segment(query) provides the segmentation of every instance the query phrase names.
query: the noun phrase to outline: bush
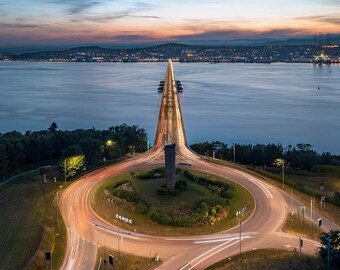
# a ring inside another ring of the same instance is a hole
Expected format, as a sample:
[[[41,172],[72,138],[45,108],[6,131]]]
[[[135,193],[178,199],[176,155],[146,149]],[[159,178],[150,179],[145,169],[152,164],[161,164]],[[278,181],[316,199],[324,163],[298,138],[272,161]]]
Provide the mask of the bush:
[[[165,169],[164,167],[162,168],[157,168],[149,171],[143,174],[138,175],[137,177],[140,179],[155,179],[165,177]]]
[[[192,181],[197,182],[198,179],[197,176],[196,176],[187,170],[184,170],[183,175],[188,179]]]
[[[185,191],[187,188],[187,182],[184,180],[178,180],[177,182],[176,180],[175,189],[176,189],[180,191]]]
[[[108,186],[107,189],[112,191],[121,185],[126,183],[129,181],[127,180],[121,180],[123,181],[119,181],[115,183]]]
[[[156,211],[152,211],[150,214],[150,219],[155,222],[159,224],[166,225],[170,225],[171,221],[172,223],[172,218],[166,214],[161,213]]]
[[[136,207],[136,213],[141,214],[142,214],[142,215],[147,213],[148,209],[148,207],[146,203],[145,202],[139,201]]]
[[[228,189],[222,192],[221,196],[226,199],[230,199],[229,200],[233,198],[235,194],[234,189],[231,187],[228,188]]]
[[[228,206],[229,204],[229,200],[224,198],[211,198],[204,200],[204,204],[205,203],[210,207],[208,208],[212,208],[214,206],[219,205],[224,206]]]
[[[331,165],[316,165],[311,168],[311,171],[312,173],[321,174],[329,176],[340,176],[340,167]]]
[[[179,190],[175,189],[169,189],[164,186],[160,186],[162,187],[157,188],[157,193],[160,195],[173,195],[175,196],[179,194]]]
[[[138,202],[138,199],[136,195],[130,192],[124,190],[116,189],[112,191],[112,194],[117,197],[125,200],[129,202]]]
[[[178,227],[190,227],[192,223],[192,219],[191,216],[183,216],[181,217],[173,218],[173,220],[171,224],[172,225]]]
[[[335,192],[335,193],[332,200],[334,204],[340,207],[340,192]]]

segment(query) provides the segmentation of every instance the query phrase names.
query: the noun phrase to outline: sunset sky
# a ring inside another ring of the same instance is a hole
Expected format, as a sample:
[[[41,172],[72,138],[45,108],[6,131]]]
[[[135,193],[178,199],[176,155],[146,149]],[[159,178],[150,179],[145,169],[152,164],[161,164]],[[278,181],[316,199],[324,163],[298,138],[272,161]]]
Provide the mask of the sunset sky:
[[[159,41],[227,40],[258,37],[263,38],[275,38],[308,35],[316,33],[340,33],[340,0],[302,0],[298,1],[288,0],[261,1],[257,0],[217,0],[213,1],[203,0],[177,0],[161,1],[154,0],[138,1],[106,0],[0,0],[0,45],[44,44],[105,43],[137,43]]]

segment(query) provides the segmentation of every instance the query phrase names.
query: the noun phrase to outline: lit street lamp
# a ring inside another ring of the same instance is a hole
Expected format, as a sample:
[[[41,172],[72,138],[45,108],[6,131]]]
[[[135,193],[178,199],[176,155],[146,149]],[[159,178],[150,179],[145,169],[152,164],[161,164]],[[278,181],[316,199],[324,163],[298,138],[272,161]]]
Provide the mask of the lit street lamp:
[[[241,233],[242,217],[243,216],[245,209],[246,211],[246,206],[244,207],[240,210],[236,212],[236,216],[240,217],[239,218],[239,227],[240,225],[239,230],[240,228],[239,233],[239,256],[241,261]]]
[[[284,172],[285,160],[280,158],[278,158],[274,160],[274,165],[277,166],[281,166],[282,170],[282,186],[284,190]]]

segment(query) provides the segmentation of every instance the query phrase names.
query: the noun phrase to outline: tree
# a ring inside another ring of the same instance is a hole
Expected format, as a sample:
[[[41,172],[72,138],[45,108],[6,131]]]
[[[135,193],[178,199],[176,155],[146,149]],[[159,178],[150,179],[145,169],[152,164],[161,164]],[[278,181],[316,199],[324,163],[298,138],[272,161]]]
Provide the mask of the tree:
[[[7,172],[7,161],[8,163],[7,158],[7,154],[5,146],[1,140],[0,142],[0,174],[3,173]]]
[[[84,139],[79,141],[79,144],[82,150],[85,155],[87,163],[90,166],[95,165],[96,162],[98,158],[101,148],[101,144],[102,144],[100,140],[91,138],[92,137],[88,137]]]
[[[47,129],[51,132],[55,132],[58,128],[57,124],[54,122],[52,122],[51,126]]]
[[[73,145],[64,149],[64,150],[62,154],[62,158],[59,163],[59,166],[61,170],[65,173],[65,168],[66,170],[66,177],[71,177],[71,178],[77,175],[83,168],[85,164],[85,156],[82,151],[80,147],[77,145]]]
[[[328,240],[330,243],[330,255],[331,265],[337,268],[338,269],[340,269],[336,267],[340,267],[340,231],[336,230],[331,230],[327,233],[323,233],[320,237],[320,240],[322,245],[323,246],[319,248],[319,255],[323,260],[327,260],[328,258]]]

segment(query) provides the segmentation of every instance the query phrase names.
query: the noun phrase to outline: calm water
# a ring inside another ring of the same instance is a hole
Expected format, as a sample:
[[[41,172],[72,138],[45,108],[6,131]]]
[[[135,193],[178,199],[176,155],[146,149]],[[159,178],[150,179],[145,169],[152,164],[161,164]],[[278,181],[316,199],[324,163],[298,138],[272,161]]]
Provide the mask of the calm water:
[[[259,143],[280,142],[284,144],[311,143],[318,152],[327,151],[340,154],[340,65],[324,66],[320,67],[309,64],[240,64],[174,63],[176,78],[182,80],[184,91],[180,98],[188,142],[192,143],[208,140],[219,140],[231,144],[235,142],[242,143]],[[15,130],[21,131],[47,129],[54,120],[61,129],[92,128],[102,129],[122,123],[135,124],[146,129],[152,143],[153,142],[161,96],[157,93],[158,81],[164,79],[166,63],[38,63],[0,62],[0,132]]]

